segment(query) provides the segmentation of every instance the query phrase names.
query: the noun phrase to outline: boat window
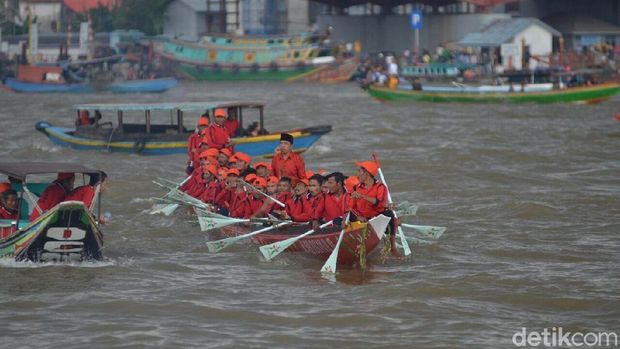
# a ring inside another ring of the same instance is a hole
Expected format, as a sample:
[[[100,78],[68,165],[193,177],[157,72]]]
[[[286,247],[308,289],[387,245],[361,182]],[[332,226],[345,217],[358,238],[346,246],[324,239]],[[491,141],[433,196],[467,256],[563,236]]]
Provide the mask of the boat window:
[[[267,41],[268,44],[272,44],[275,42],[271,39]]]
[[[299,58],[300,54],[299,51],[295,51],[294,54],[294,58]]]
[[[226,43],[232,43],[232,39],[228,39],[227,38]]]
[[[283,39],[279,39],[278,42],[280,44],[281,44],[285,41]]]

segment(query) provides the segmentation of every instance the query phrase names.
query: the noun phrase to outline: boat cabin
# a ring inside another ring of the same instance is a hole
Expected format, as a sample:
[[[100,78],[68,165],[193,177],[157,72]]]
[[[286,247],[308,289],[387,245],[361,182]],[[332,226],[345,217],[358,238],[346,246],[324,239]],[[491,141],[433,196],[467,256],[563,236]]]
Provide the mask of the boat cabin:
[[[206,113],[209,117],[209,123],[214,122],[213,114],[215,109],[222,108],[226,109],[228,116],[237,119],[240,125],[234,137],[248,136],[249,132],[245,127],[254,119],[260,135],[266,133],[264,127],[264,103],[249,101],[233,101],[231,102],[208,102],[166,103],[134,104],[82,104],[73,106],[77,114],[75,136],[92,139],[102,139],[108,142],[121,141],[135,141],[147,139],[151,141],[185,141],[190,133],[194,132],[199,117]]]
[[[56,179],[59,173],[75,173],[75,182],[74,187],[76,187],[88,184],[91,176],[97,176],[106,175],[103,171],[86,167],[82,165],[73,163],[47,162],[0,162],[0,183],[4,183],[3,187],[9,187],[17,193],[17,219],[0,219],[0,240],[13,232],[26,226],[29,224],[29,218],[41,193]],[[101,195],[97,195],[97,200],[93,205],[96,209],[97,213],[96,217],[100,217],[101,205]],[[2,194],[0,194],[0,205],[3,205],[2,198]]]

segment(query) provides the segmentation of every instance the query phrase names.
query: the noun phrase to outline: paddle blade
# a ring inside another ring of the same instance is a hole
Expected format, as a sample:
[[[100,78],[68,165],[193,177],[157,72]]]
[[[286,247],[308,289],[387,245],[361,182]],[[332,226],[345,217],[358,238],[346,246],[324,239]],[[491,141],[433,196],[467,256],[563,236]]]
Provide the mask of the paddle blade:
[[[208,231],[206,230],[216,229],[233,224],[241,222],[246,222],[249,220],[241,219],[228,218],[224,219],[222,218],[208,217],[198,217],[199,223],[202,231]]]
[[[345,229],[342,229],[336,244],[332,252],[325,263],[322,267],[320,271],[323,273],[336,273],[337,263],[340,245],[342,241],[345,231]]]
[[[413,216],[417,214],[418,206],[414,205],[410,205],[406,206],[397,206],[396,212],[397,216],[401,217],[404,216]]]
[[[390,218],[384,215],[381,214],[369,220],[369,223],[372,227],[379,241],[383,238],[383,237],[390,220]]]
[[[403,249],[404,254],[405,256],[409,256],[411,253],[411,251],[408,243],[401,227],[399,226],[397,230],[397,235],[399,236]]]
[[[436,240],[439,239],[446,230],[446,227],[427,226],[421,225],[402,224],[403,227],[410,228],[421,234],[422,234]]]
[[[285,250],[296,242],[304,237],[313,233],[315,231],[312,229],[302,234],[297,236],[286,240],[280,241],[267,245],[261,246],[259,249],[261,253],[265,258],[266,260],[270,260]],[[332,220],[320,226],[320,229],[332,224]]]
[[[153,206],[153,208],[149,213],[153,215],[162,213],[166,216],[170,215],[178,208],[179,204],[158,204]]]

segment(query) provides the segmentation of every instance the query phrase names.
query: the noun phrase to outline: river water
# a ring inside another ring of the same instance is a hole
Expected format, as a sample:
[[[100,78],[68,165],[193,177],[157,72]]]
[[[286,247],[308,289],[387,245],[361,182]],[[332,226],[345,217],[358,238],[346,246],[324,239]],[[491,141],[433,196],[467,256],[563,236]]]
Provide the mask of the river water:
[[[566,331],[620,331],[620,123],[612,119],[620,109],[620,98],[596,105],[521,105],[381,104],[353,85],[314,85],[263,83],[240,84],[184,84],[162,95],[0,95],[0,161],[36,160],[81,162],[105,170],[111,177],[103,208],[112,213],[112,222],[104,227],[106,261],[88,264],[36,265],[3,261],[0,265],[0,348],[82,348],[203,347],[236,348],[511,348],[513,334],[523,327],[536,331],[559,326]],[[148,215],[154,197],[164,193],[150,181],[160,177],[182,180],[184,155],[156,157],[77,151],[54,146],[33,127],[39,119],[70,127],[74,119],[71,104],[97,102],[137,102],[224,100],[234,99],[267,101],[266,128],[281,129],[330,123],[335,128],[304,155],[308,168],[355,172],[353,161],[368,159],[373,151],[377,152],[395,200],[419,204],[418,216],[407,218],[408,223],[447,226],[448,230],[436,243],[414,246],[412,259],[372,264],[367,272],[342,269],[333,281],[321,277],[319,260],[282,256],[271,262],[263,261],[254,245],[242,244],[213,255],[205,247],[206,238],[188,213],[180,212],[171,217]]]

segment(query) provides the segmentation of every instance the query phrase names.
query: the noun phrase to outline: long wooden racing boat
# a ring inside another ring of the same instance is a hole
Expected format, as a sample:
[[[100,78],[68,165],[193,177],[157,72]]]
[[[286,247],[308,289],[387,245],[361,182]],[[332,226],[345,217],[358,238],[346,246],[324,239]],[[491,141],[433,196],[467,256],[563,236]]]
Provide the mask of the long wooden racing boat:
[[[370,220],[369,223],[353,222],[348,225],[340,246],[337,263],[344,265],[354,265],[360,262],[360,258],[365,258],[377,249],[385,231],[390,218],[380,215]],[[318,259],[324,261],[329,257],[336,245],[341,229],[333,227],[329,227],[301,239],[289,247],[286,251],[302,253]],[[301,234],[310,229],[308,225],[296,225],[277,228],[267,233],[255,235],[251,240],[262,246],[285,240]],[[250,232],[252,228],[238,225],[230,225],[220,229],[222,235],[230,237],[244,234]]]
[[[390,89],[386,87],[368,86],[368,93],[372,96],[380,100],[387,101],[407,101],[440,102],[483,103],[566,103],[573,102],[590,103],[603,101],[619,93],[620,93],[620,84],[616,83],[609,83],[592,86],[571,88],[538,92],[495,92],[485,93],[451,92],[422,91],[406,89]]]
[[[31,222],[28,220],[29,214],[34,208],[34,195],[41,193],[48,183],[30,182],[30,178],[65,172],[88,175],[103,175],[102,171],[88,168],[78,164],[62,163],[17,163],[5,162],[0,164],[0,173],[7,175],[12,180],[11,187],[17,191],[19,200],[18,217],[14,220],[8,220],[0,219],[0,257],[7,258],[12,258],[18,261],[26,260],[35,262],[54,261],[79,261],[98,260],[102,259],[103,235],[99,228],[99,223],[92,211],[93,207],[88,208],[80,201],[63,201]],[[101,207],[100,200],[101,196],[98,194],[92,205],[97,207],[97,218]]]
[[[35,127],[44,134],[55,144],[82,150],[99,150],[113,152],[137,153],[144,155],[163,155],[187,152],[187,139],[194,130],[199,115],[207,111],[212,115],[215,108],[225,108],[237,115],[241,130],[251,121],[257,122],[262,134],[254,136],[240,134],[230,139],[236,151],[240,151],[252,156],[262,156],[271,155],[279,142],[281,133],[286,132],[295,137],[294,152],[304,152],[322,136],[331,131],[331,124],[269,133],[264,130],[264,104],[260,102],[234,101],[229,102],[195,103],[113,104],[84,104],[73,106],[77,113],[88,111],[92,117],[96,112],[115,114],[117,122],[104,120],[105,114],[101,120],[95,118],[93,124],[72,128],[60,127],[44,121],[38,122]],[[137,116],[145,122],[127,123],[130,116],[135,120]],[[190,120],[191,127],[186,127],[184,122]],[[194,114],[184,115],[191,112]]]

